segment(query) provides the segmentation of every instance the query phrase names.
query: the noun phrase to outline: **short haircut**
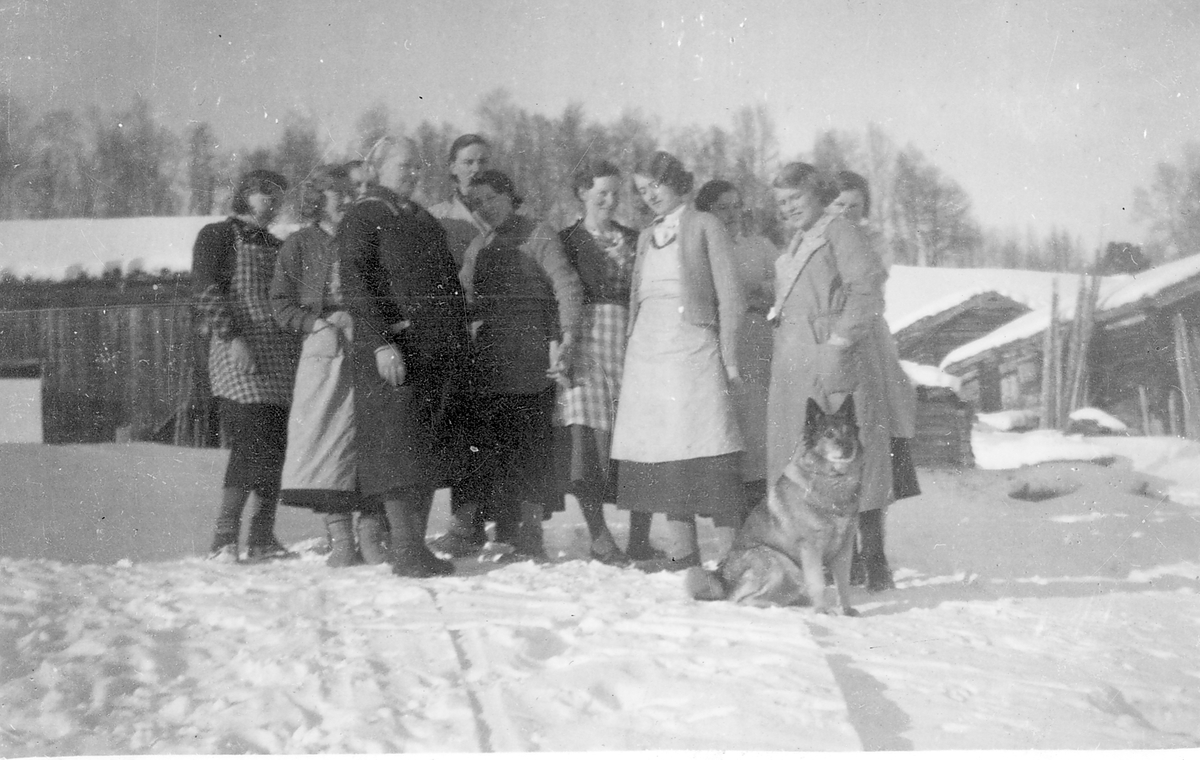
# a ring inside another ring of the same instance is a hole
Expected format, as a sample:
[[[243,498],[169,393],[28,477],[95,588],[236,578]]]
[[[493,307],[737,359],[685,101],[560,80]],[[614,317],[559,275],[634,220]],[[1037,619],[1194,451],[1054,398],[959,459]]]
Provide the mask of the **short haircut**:
[[[521,205],[523,199],[515,190],[514,184],[507,174],[498,170],[489,169],[482,171],[471,179],[470,187],[487,186],[500,195],[508,195],[515,209]]]
[[[729,192],[741,192],[731,182],[721,179],[713,179],[703,185],[696,194],[694,204],[697,210],[709,213],[719,198]]]
[[[490,148],[490,144],[483,136],[473,133],[468,133],[460,136],[454,140],[450,147],[448,163],[453,164],[456,160],[459,152],[472,145],[480,145]]]
[[[276,172],[265,169],[254,169],[241,174],[232,201],[231,207],[234,214],[246,214],[252,211],[247,201],[248,196],[256,192],[268,193],[277,196],[282,196],[288,188],[288,182],[284,176]]]
[[[869,214],[871,203],[871,195],[868,182],[861,174],[848,170],[838,171],[835,177],[839,192],[858,191],[863,195],[863,217],[866,218]]]
[[[620,177],[620,170],[616,165],[606,159],[597,159],[583,162],[576,168],[571,177],[571,187],[576,196],[592,188],[596,179],[607,177]]]
[[[792,162],[783,166],[772,182],[773,188],[786,189],[796,189],[808,192],[815,192],[818,200],[822,206],[826,206],[834,200],[840,193],[836,183],[829,177],[812,165],[804,162]]]
[[[647,159],[640,162],[635,169],[634,174],[650,178],[655,182],[670,187],[677,195],[684,195],[690,192],[693,186],[694,180],[693,174],[687,171],[680,160],[668,152],[658,151]]]
[[[319,167],[307,178],[301,183],[301,194],[299,206],[299,213],[302,220],[308,222],[320,221],[323,215],[325,203],[325,190],[337,190],[346,191],[348,182],[349,173],[344,165],[328,164]]]

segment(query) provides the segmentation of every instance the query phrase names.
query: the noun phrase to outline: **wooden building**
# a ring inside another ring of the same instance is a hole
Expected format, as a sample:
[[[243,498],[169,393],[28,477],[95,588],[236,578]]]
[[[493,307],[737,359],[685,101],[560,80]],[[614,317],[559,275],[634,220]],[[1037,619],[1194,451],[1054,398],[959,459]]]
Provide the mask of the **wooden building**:
[[[1165,264],[1143,273],[1101,278],[1092,334],[1085,361],[1086,405],[1101,408],[1143,434],[1180,434],[1200,438],[1200,390],[1196,376],[1200,363],[1200,255]],[[1051,321],[1048,307],[1027,314],[985,336],[946,354],[940,368],[962,380],[961,397],[982,412],[1039,408],[1042,400],[1042,371],[1046,331]],[[1060,287],[1059,318],[1067,331],[1074,317],[1078,275],[1074,286]]]
[[[953,350],[984,336],[1031,310],[1029,306],[993,290],[980,289],[979,292],[958,294],[945,301],[942,308],[934,307],[910,320],[906,320],[892,329],[901,358],[919,364],[938,366],[943,358]]]

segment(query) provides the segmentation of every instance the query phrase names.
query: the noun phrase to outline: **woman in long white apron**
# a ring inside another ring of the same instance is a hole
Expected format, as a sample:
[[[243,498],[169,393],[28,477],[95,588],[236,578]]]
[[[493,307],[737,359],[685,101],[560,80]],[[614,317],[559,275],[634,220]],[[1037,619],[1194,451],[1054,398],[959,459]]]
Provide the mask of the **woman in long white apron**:
[[[733,388],[741,383],[735,346],[745,303],[732,261],[730,237],[716,217],[685,205],[685,196],[692,188],[692,176],[673,155],[660,151],[635,169],[634,183],[642,199],[659,217],[640,234],[630,299],[630,334],[612,443],[612,457],[620,461],[618,472],[618,507],[634,511],[666,514],[669,533],[668,558],[659,564],[674,571],[701,564],[694,517],[701,514],[713,520],[725,552],[743,515],[740,464],[743,445],[732,401]]]

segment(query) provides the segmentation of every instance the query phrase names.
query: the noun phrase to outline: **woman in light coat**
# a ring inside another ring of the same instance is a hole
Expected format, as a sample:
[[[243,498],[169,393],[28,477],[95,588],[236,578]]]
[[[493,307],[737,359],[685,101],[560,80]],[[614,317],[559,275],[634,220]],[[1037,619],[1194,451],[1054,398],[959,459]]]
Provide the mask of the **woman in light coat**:
[[[837,410],[847,395],[852,395],[864,462],[859,512],[878,510],[893,501],[890,444],[896,424],[889,412],[887,381],[878,356],[877,336],[883,319],[886,270],[860,229],[828,206],[839,195],[835,184],[809,164],[793,163],[784,167],[773,183],[777,206],[793,237],[776,263],[775,300],[768,318],[775,324],[767,436],[767,483],[775,483],[803,438],[807,399],[812,399],[827,411]],[[863,546],[869,574],[874,566],[877,576],[886,565],[881,544]]]

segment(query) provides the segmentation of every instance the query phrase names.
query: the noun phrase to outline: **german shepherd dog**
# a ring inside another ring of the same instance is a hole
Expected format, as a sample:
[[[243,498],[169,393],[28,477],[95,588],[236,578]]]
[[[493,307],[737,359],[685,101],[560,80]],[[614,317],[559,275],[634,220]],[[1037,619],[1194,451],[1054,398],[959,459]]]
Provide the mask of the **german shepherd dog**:
[[[698,600],[728,600],[755,606],[812,605],[817,613],[832,612],[826,600],[824,566],[830,565],[842,613],[858,615],[848,602],[849,577],[862,471],[862,459],[852,397],[848,396],[836,413],[826,414],[814,400],[808,399],[803,439],[780,477],[768,490],[766,499],[753,509],[735,537],[731,550],[714,573],[698,567],[689,569],[686,579],[689,595]]]

